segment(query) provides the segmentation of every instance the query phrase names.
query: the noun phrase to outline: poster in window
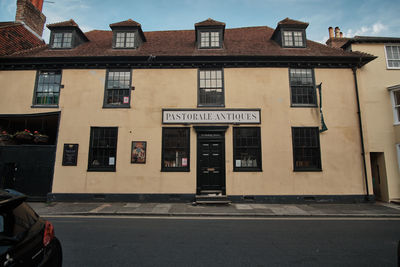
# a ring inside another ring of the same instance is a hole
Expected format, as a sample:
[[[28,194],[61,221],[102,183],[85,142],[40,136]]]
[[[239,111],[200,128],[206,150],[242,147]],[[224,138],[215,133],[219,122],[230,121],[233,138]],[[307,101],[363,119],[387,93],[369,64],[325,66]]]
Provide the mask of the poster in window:
[[[131,164],[132,163],[142,163],[142,164],[146,163],[146,156],[147,142],[145,141],[132,141]]]

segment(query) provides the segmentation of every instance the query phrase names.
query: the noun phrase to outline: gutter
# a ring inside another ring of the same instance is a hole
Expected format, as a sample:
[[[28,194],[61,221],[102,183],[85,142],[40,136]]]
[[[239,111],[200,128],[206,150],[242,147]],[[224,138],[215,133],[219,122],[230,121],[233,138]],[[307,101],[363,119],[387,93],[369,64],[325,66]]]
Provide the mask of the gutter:
[[[357,103],[357,111],[359,124],[360,130],[361,146],[363,162],[363,166],[365,182],[366,190],[365,200],[370,202],[369,189],[366,162],[364,145],[363,130],[360,105],[359,94],[357,76],[357,67],[353,67],[352,69],[354,78],[355,88]]]

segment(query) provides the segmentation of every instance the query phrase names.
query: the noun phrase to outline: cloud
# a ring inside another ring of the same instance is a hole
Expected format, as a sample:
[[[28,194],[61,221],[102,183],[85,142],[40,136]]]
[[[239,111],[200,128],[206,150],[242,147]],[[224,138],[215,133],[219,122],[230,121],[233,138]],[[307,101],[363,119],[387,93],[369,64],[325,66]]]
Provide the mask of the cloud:
[[[376,22],[371,26],[363,26],[360,28],[356,30],[350,29],[343,35],[346,37],[350,37],[368,35],[366,36],[376,35],[380,35],[380,34],[388,29],[388,27],[380,22]]]

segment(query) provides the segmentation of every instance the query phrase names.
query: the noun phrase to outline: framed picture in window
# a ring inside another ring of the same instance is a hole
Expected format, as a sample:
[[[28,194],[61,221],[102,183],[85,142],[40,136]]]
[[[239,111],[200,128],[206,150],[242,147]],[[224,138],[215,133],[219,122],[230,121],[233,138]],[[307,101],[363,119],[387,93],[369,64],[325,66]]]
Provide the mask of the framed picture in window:
[[[143,164],[146,163],[146,156],[147,142],[145,141],[132,141],[131,161],[131,163],[139,163]]]

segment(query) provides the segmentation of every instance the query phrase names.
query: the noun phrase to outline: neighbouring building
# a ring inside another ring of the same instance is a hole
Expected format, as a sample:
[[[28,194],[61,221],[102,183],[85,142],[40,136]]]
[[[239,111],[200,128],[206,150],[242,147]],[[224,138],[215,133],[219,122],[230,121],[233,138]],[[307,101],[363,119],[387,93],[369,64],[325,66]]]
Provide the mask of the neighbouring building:
[[[400,162],[400,92],[400,38],[386,37],[356,36],[353,38],[345,38],[337,34],[341,30],[336,26],[334,37],[332,28],[329,29],[330,33],[330,37],[326,44],[334,47],[341,48],[347,51],[358,51],[378,56],[375,60],[363,67],[357,70],[358,84],[362,98],[362,116],[365,127],[365,136],[368,141],[368,145],[366,147],[369,167],[368,170],[371,173],[373,181],[373,191],[376,199],[387,201],[392,201],[400,199],[400,174],[399,170]]]
[[[30,0],[17,0],[17,9],[15,21],[5,22],[0,22],[0,56],[9,55],[22,51],[46,45],[42,38],[41,39],[46,18],[42,13],[43,0],[35,0],[31,2]]]
[[[369,54],[339,50],[306,39],[307,23],[286,18],[278,23],[275,29],[267,27],[226,28],[225,23],[209,19],[195,24],[192,30],[143,32],[141,24],[131,20],[110,24],[110,30],[95,30],[84,33],[73,20],[47,25],[52,32],[48,46],[0,58],[0,126],[10,137],[0,148],[0,168],[4,182],[13,183],[8,177],[18,177],[13,186],[28,189],[34,187],[39,198],[48,196],[50,200],[73,200],[192,201],[203,197],[228,198],[233,201],[293,201],[314,200],[363,201],[372,195],[372,178],[365,173],[365,162],[354,71],[376,58]]]

